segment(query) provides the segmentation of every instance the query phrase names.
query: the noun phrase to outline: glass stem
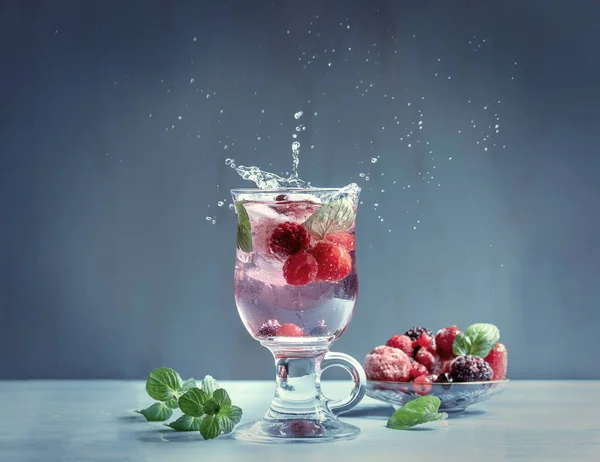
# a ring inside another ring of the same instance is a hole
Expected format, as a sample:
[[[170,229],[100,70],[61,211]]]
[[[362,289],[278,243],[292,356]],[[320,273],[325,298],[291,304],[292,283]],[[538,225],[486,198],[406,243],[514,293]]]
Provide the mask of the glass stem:
[[[315,413],[317,418],[321,413],[326,412],[321,402],[320,379],[320,366],[326,351],[316,352],[314,356],[300,357],[292,357],[277,351],[273,351],[276,369],[276,387],[274,396],[268,416],[280,418],[282,413],[292,416],[300,416]]]

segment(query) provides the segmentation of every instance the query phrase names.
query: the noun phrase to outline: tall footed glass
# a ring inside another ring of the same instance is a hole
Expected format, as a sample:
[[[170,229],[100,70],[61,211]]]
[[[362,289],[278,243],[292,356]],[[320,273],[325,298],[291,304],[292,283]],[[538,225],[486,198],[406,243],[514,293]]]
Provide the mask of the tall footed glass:
[[[344,333],[353,315],[358,293],[355,248],[355,219],[360,189],[355,184],[342,188],[300,188],[271,190],[251,189],[232,190],[238,222],[234,293],[239,314],[248,332],[274,355],[276,369],[276,390],[270,407],[261,420],[237,427],[234,438],[260,442],[323,441],[354,438],[361,430],[357,427],[340,421],[337,416],[357,405],[365,394],[366,378],[360,363],[346,354],[329,352],[331,344]],[[342,400],[332,401],[321,394],[320,379],[322,371],[331,366],[341,366],[351,374],[354,384],[351,394]]]

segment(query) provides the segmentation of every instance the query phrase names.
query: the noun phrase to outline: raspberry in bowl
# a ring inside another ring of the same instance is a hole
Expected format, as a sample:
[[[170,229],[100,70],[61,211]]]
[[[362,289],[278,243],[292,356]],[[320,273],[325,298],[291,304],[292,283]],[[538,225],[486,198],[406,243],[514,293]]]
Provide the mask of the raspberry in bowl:
[[[418,397],[431,394],[441,399],[440,411],[455,414],[463,412],[468,406],[487,400],[504,391],[508,382],[506,375],[508,360],[506,346],[499,342],[499,331],[494,325],[478,323],[470,326],[462,333],[455,325],[440,329],[435,336],[425,327],[417,326],[389,338],[385,345],[377,347],[365,356],[364,366],[368,381],[367,395],[390,404],[397,408]]]

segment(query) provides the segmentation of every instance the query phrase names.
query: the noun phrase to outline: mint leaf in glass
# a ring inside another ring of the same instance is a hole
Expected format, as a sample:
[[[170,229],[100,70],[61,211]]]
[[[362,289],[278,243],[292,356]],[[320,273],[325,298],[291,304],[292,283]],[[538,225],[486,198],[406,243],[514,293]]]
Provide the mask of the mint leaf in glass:
[[[237,215],[238,222],[237,235],[237,247],[241,250],[245,252],[251,252],[253,247],[252,246],[252,236],[251,227],[250,223],[249,216],[243,204],[239,202],[235,204]]]
[[[179,398],[179,407],[183,413],[192,417],[201,417],[204,413],[204,403],[210,399],[209,395],[202,390],[197,388],[192,389],[187,391],[184,395]]]
[[[220,410],[220,406],[214,398],[210,398],[204,403],[203,407],[204,413],[208,415],[214,415],[218,414]]]
[[[200,433],[204,439],[213,439],[217,437],[221,432],[217,416],[213,415],[206,415],[202,420],[200,427]]]
[[[167,401],[178,398],[177,391],[182,385],[182,380],[178,373],[172,369],[163,367],[152,372],[148,378],[146,384],[146,391],[152,398],[158,401]]]
[[[211,396],[218,387],[218,385],[216,381],[212,376],[208,375],[206,375],[202,381],[201,384],[200,388],[206,393],[210,396]]]
[[[487,357],[495,345],[498,341],[500,337],[499,329],[492,324],[484,323],[477,323],[468,327],[464,335],[469,338],[471,346],[469,354],[483,358]]]
[[[146,419],[148,421],[154,422],[166,420],[171,417],[173,412],[172,409],[163,402],[157,402],[145,409],[139,410],[134,411],[143,415]]]
[[[201,422],[201,418],[189,416],[184,414],[176,420],[164,425],[169,427],[177,431],[199,431]]]
[[[352,202],[347,199],[338,199],[327,204],[321,207],[310,216],[303,224],[308,231],[322,239],[329,233],[333,233],[345,231],[351,228],[354,222],[355,214],[354,208]]]
[[[394,412],[387,422],[387,427],[393,429],[400,430],[404,430],[412,427],[418,425],[433,421],[440,421],[447,418],[447,414],[438,412],[440,404],[440,399],[431,395],[427,395],[410,401]]]

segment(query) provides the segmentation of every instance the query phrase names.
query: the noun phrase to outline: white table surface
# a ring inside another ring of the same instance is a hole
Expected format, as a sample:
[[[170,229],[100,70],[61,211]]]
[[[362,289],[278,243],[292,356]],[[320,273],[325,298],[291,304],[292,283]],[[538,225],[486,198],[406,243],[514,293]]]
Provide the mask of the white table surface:
[[[362,428],[361,435],[356,440],[318,444],[285,444],[271,445],[244,443],[222,436],[218,440],[204,441],[197,432],[181,433],[172,431],[160,423],[148,423],[132,409],[148,406],[152,401],[146,394],[143,381],[0,381],[0,462],[41,461],[159,461],[163,462],[228,460],[235,461],[347,461],[364,460],[372,462],[407,461],[415,462],[478,461],[600,461],[600,381],[512,381],[504,394],[472,407],[463,416],[448,419],[448,428],[436,422],[410,431],[395,431],[384,427],[394,408],[368,398],[341,418]],[[234,403],[240,405],[244,412],[243,422],[259,418],[268,407],[273,389],[273,382],[224,382],[219,383],[229,391]],[[340,397],[350,387],[348,382],[324,382],[324,389],[333,397]]]

